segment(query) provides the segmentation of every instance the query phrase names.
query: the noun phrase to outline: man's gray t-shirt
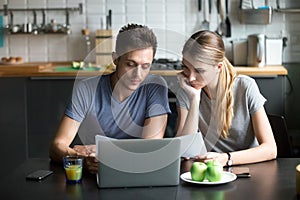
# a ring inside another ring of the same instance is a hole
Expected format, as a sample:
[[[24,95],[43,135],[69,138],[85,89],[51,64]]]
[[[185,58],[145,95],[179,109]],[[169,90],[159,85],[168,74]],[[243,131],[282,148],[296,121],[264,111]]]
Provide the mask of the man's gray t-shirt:
[[[228,152],[246,149],[253,147],[258,145],[253,129],[251,119],[251,115],[263,107],[266,100],[260,92],[255,80],[247,76],[243,75],[238,75],[235,80],[233,88],[234,96],[233,108],[234,112],[234,116],[232,120],[232,124],[229,132],[229,136],[225,139],[219,136],[221,134],[216,132],[217,123],[214,116],[212,116],[212,111],[215,107],[215,100],[210,100],[202,89],[201,93],[201,97],[199,109],[199,128],[205,140],[208,151],[224,152]],[[189,109],[190,105],[189,99],[187,95],[184,90],[180,88],[177,94],[177,105],[184,108]]]
[[[72,99],[66,109],[65,114],[71,118],[79,122],[82,122],[78,133],[81,140],[84,144],[94,144],[95,140],[95,135],[99,134],[114,138],[122,139],[129,138],[139,138],[141,137],[144,121],[148,118],[171,113],[168,100],[168,88],[164,79],[159,76],[149,74],[145,80],[141,84],[128,98],[121,102],[113,96],[113,93],[110,82],[110,78],[111,74],[84,79],[79,81],[74,84]]]

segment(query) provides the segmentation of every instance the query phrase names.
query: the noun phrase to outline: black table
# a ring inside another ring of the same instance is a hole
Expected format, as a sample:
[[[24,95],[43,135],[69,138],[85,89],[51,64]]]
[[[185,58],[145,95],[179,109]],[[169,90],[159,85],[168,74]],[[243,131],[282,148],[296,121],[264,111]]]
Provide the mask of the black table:
[[[250,199],[253,200],[283,200],[296,199],[295,186],[295,166],[300,163],[300,158],[284,158],[255,164],[241,166],[250,168],[251,178],[240,178],[232,182],[223,185],[207,186],[190,184],[180,181],[179,186],[168,187],[123,188],[107,189],[99,189],[96,184],[96,177],[86,172],[83,175],[83,180],[82,184],[72,185],[66,185],[64,171],[61,165],[53,163],[46,159],[32,159],[28,160],[20,166],[11,174],[7,174],[0,182],[0,198],[5,200],[10,199],[39,199],[43,200],[50,199],[127,199],[182,199],[186,200],[191,199],[228,200],[236,200],[234,199],[242,200]],[[27,174],[38,169],[49,169],[55,171],[52,175],[40,182],[29,181],[25,179]],[[183,161],[181,171],[182,172],[188,171],[191,164],[191,161]]]

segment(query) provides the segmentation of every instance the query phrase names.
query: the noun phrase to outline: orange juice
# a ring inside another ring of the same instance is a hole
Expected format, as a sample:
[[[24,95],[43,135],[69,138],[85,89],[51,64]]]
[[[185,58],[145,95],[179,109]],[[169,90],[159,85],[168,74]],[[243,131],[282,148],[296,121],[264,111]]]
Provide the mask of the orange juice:
[[[73,182],[71,181],[77,182],[81,181],[82,175],[82,166],[80,165],[70,165],[65,167],[66,176],[67,180]]]
[[[65,171],[66,177],[66,182],[69,183],[81,183],[82,177],[82,169],[83,159],[82,157],[74,156],[66,156],[64,157],[63,158],[63,163]]]

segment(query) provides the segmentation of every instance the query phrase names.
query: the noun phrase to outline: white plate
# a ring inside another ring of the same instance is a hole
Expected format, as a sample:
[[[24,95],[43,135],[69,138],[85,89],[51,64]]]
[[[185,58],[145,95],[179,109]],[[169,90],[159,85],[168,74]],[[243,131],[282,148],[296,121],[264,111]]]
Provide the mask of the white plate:
[[[234,181],[235,179],[236,181],[237,176],[234,174],[230,172],[226,172],[224,171],[222,175],[221,181],[214,182],[210,182],[206,180],[205,180],[202,182],[197,181],[193,181],[191,177],[191,173],[189,172],[188,172],[181,174],[180,178],[184,181],[187,182],[196,184],[205,185],[215,185],[222,184]]]

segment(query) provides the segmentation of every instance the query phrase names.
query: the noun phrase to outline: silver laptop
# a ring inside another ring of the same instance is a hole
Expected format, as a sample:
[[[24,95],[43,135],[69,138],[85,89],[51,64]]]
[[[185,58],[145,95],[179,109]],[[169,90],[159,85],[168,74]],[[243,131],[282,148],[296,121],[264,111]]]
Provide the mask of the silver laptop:
[[[182,157],[189,157],[189,158],[197,156],[206,154],[207,153],[207,149],[204,142],[202,134],[199,131],[198,133],[192,134],[187,135],[178,137],[181,141],[181,151],[180,153]]]
[[[119,140],[97,135],[96,138],[96,156],[99,161],[99,166],[97,176],[97,183],[99,188],[126,187],[164,186],[171,186],[179,184],[180,168],[180,156],[181,147],[180,149],[181,142],[179,138],[149,139],[125,139]]]

